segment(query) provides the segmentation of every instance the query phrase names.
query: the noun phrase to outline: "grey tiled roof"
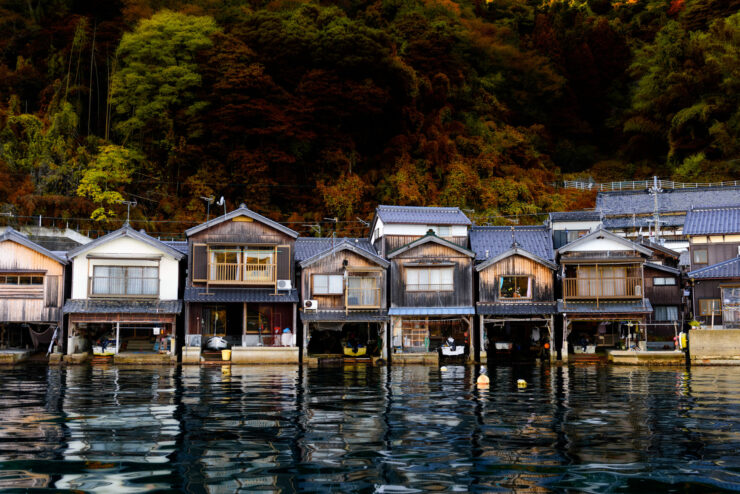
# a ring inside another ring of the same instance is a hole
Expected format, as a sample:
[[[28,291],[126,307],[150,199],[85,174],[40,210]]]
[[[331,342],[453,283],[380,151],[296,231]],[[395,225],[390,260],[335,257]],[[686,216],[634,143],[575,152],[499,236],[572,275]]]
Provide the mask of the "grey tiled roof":
[[[164,244],[178,251],[183,254],[188,255],[188,241],[163,241]]]
[[[66,302],[63,309],[63,313],[98,313],[156,314],[179,314],[182,310],[182,300],[107,300],[71,299]]]
[[[207,292],[206,288],[196,287],[186,287],[184,297],[185,302],[218,303],[226,303],[233,302],[242,303],[246,302],[257,303],[298,303],[298,294],[296,289],[288,291],[279,291],[276,296],[273,289],[228,288],[210,288]]]
[[[387,311],[351,311],[347,313],[341,310],[327,311],[300,311],[300,317],[302,321],[311,322],[317,321],[324,322],[385,322],[389,319]]]
[[[571,211],[567,212],[553,212],[549,213],[550,222],[590,221],[598,221],[602,218],[600,212],[596,211]]]
[[[668,189],[658,195],[659,212],[672,212],[687,211],[695,207],[717,207],[729,205],[736,205],[740,196],[740,187],[715,187],[711,188],[683,189]],[[605,215],[641,213],[652,213],[654,209],[654,200],[652,195],[645,191],[600,192],[597,196],[595,210],[603,210]]]
[[[724,234],[731,234],[740,233],[740,206],[733,207],[713,208],[707,208],[695,209],[687,213],[685,225],[683,231],[687,235]],[[738,192],[737,198],[737,203],[740,203],[740,192]]]
[[[646,233],[648,228],[651,224],[652,216],[608,217],[606,214],[602,224],[605,229],[642,228]],[[684,223],[686,217],[684,214],[660,215],[661,224],[661,228],[670,227],[681,227]]]
[[[688,273],[688,277],[696,279],[709,279],[720,278],[724,279],[729,278],[740,278],[740,257],[732,259],[715,264],[692,271]]]
[[[440,225],[470,225],[471,221],[467,217],[458,207],[423,207],[379,205],[376,209],[377,216],[386,224],[417,224]]]
[[[599,314],[626,314],[633,313],[637,314],[644,313],[651,313],[653,310],[649,300],[644,298],[643,301],[615,302],[611,302],[599,301],[598,305],[594,302],[576,302],[568,301],[566,305],[562,300],[557,300],[557,313],[576,314],[590,313]]]
[[[544,226],[523,226],[513,227],[513,240],[512,236],[512,227],[494,227],[476,226],[471,228],[469,236],[472,250],[476,253],[476,260],[481,261],[498,255],[510,250],[514,239],[518,243],[520,248],[548,261],[554,261],[554,255],[551,234],[548,228]]]
[[[675,268],[663,265],[647,262],[646,262],[644,266],[646,268],[650,268],[670,273],[675,275],[679,275],[680,274],[680,270]]]
[[[161,241],[147,234],[143,231],[138,231],[125,224],[123,227],[100,237],[86,244],[80,246],[68,252],[68,257],[71,259],[108,242],[123,237],[128,237],[145,243],[179,260],[183,257],[183,253],[175,249]]]
[[[295,243],[295,261],[300,262],[313,257],[331,249],[343,243],[349,243],[375,256],[378,255],[376,251],[368,239],[364,238],[339,238],[323,237],[319,238],[307,237],[298,237]]]
[[[552,314],[557,312],[557,303],[521,303],[513,304],[491,303],[478,303],[476,313],[482,315],[537,315]]]

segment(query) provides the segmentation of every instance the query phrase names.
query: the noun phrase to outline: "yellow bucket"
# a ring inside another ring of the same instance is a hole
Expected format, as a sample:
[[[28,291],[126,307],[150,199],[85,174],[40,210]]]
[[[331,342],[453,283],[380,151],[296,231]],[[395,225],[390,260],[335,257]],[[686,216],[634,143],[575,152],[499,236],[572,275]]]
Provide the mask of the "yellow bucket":
[[[231,350],[225,349],[221,351],[223,361],[230,361],[231,359]]]

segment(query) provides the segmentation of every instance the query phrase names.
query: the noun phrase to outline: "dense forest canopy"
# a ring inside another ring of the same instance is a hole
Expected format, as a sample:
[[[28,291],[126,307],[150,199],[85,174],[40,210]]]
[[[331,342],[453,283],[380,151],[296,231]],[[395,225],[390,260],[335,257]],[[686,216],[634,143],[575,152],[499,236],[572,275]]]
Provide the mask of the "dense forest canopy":
[[[0,204],[5,217],[17,219],[37,215],[80,224],[81,217],[103,229],[117,227],[127,211],[122,201],[138,201],[130,216],[135,225],[156,233],[179,232],[205,219],[206,205],[201,197],[224,196],[229,210],[240,203],[306,233],[326,218],[337,218],[340,233],[360,234],[376,203],[460,206],[482,223],[507,215],[537,221],[537,213],[588,206],[593,197],[552,186],[563,178],[591,176],[598,180],[645,178],[654,174],[689,182],[740,178],[740,0],[345,0],[334,2],[231,0],[0,0]]]

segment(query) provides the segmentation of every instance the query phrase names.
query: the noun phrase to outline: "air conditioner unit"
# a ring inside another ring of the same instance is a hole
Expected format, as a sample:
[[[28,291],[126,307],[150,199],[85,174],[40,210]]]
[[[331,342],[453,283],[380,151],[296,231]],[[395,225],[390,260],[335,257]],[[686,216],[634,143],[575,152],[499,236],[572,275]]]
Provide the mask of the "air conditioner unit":
[[[277,280],[277,289],[280,290],[288,290],[292,289],[292,285],[291,280]]]
[[[319,303],[315,300],[304,300],[303,302],[303,306],[304,310],[317,310],[318,304]]]

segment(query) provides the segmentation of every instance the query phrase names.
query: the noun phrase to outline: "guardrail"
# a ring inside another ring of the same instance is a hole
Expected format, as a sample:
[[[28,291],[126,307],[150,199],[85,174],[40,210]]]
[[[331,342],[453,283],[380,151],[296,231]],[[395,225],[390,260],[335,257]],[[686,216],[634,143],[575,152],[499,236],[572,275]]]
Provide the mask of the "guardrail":
[[[634,190],[643,190],[651,188],[656,184],[653,180],[642,180],[638,181],[627,181],[600,183],[583,181],[563,181],[563,188],[591,191],[611,191]],[[701,183],[697,182],[691,183],[678,182],[667,180],[657,180],[658,187],[662,189],[690,189],[714,187],[740,187],[740,180],[733,181],[713,182]]]

